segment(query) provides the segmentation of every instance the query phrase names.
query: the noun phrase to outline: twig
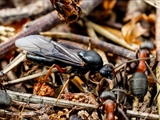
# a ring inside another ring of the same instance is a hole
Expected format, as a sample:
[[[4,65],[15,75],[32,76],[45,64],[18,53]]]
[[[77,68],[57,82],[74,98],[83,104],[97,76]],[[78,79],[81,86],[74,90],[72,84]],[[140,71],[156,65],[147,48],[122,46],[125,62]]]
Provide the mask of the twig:
[[[24,106],[24,108],[32,109],[37,110],[45,107],[47,105],[42,104],[38,104],[28,103],[18,101],[12,100],[12,105],[17,106]]]
[[[153,114],[142,112],[135,111],[129,110],[126,111],[127,115],[134,117],[145,118],[146,117],[148,119],[153,120],[151,119],[158,120],[159,119],[159,115],[155,114]]]
[[[3,72],[5,74],[16,66],[21,62],[24,60],[25,60],[26,56],[26,52],[23,52],[21,53],[12,61],[0,72]]]
[[[17,83],[24,82],[28,80],[30,80],[37,77],[42,76],[47,74],[48,70],[44,70],[43,72],[40,72],[36,74],[31,75],[21,78],[10,81],[2,83],[4,85],[8,85]],[[57,72],[58,71],[57,68],[53,68],[52,72]]]
[[[8,80],[12,80],[17,79],[17,78],[13,70],[10,70],[7,74],[7,76]],[[8,64],[6,60],[5,62],[4,59],[1,63],[1,66],[3,70]]]
[[[40,103],[43,104],[51,105],[60,107],[64,107],[71,108],[75,106],[78,108],[83,108],[87,109],[88,108],[97,109],[98,107],[98,105],[86,104],[84,103],[74,102],[66,100],[59,99],[57,102],[58,103],[54,103],[56,102],[56,98],[46,97],[39,96],[30,94],[24,93],[15,92],[7,90],[7,92],[12,99],[13,100],[21,101],[24,102],[28,102],[40,104]]]
[[[12,118],[17,118],[15,117],[24,118],[31,118],[35,116],[42,115],[45,113],[47,113],[51,112],[51,109],[53,108],[49,107],[48,108],[39,110],[37,111],[22,112],[12,112],[5,110],[0,109],[0,116],[2,117],[9,118],[7,119]]]
[[[88,45],[88,42],[91,41],[92,46],[99,49],[104,51],[106,52],[110,52],[116,54],[120,56],[122,56],[129,59],[133,59],[136,58],[136,54],[134,52],[119,46],[118,46],[105,42],[104,41],[95,39],[88,37],[80,35],[73,34],[71,33],[55,32],[46,32],[42,33],[39,33],[45,36],[49,36],[55,39],[66,39],[72,41],[79,42],[77,43],[82,43]]]
[[[47,12],[49,12],[53,10],[53,6],[51,5],[50,1],[45,1],[37,0],[36,2],[32,3],[29,4],[24,6],[13,8],[9,8],[0,10],[0,23],[5,24],[9,24],[15,21],[18,21],[24,18],[33,17],[35,17],[39,15],[44,14]]]

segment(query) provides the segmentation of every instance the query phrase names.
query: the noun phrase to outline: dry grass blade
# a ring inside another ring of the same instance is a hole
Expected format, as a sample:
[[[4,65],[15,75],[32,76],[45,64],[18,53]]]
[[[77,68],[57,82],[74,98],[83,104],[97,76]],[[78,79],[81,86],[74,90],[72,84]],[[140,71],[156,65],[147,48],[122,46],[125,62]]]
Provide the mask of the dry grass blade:
[[[119,38],[108,31],[106,30],[102,27],[90,21],[87,21],[87,24],[91,26],[94,30],[105,37],[118,44],[131,50],[134,50],[134,48],[127,43],[124,41],[126,40],[124,40],[120,38]]]

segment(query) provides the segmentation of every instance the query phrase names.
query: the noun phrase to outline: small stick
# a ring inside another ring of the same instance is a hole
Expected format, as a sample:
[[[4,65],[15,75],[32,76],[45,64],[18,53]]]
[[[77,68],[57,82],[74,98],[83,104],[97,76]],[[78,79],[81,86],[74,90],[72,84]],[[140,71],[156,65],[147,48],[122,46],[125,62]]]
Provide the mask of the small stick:
[[[26,56],[26,52],[23,52],[21,53],[12,61],[0,72],[3,72],[5,74],[16,66],[21,62],[24,60],[25,60]]]
[[[74,102],[66,100],[61,100],[63,99],[58,100],[56,104],[56,100],[57,100],[56,98],[46,97],[39,96],[31,94],[23,93],[21,93],[13,91],[7,90],[8,95],[12,98],[12,100],[27,102],[29,102],[39,104],[44,104],[56,106],[60,107],[64,107],[71,108],[75,106],[77,106],[77,110],[79,108],[83,108],[87,109],[88,108],[93,109],[97,109],[98,107],[98,105],[88,104],[84,103]]]
[[[7,73],[7,77],[10,81],[11,80],[17,79],[17,77],[14,72],[15,71],[11,70]],[[5,62],[4,59],[1,63],[1,66],[3,70],[8,64],[6,60]]]
[[[153,114],[142,112],[135,111],[129,110],[126,111],[127,115],[134,117],[144,118],[147,117],[147,119],[153,120],[151,119],[155,120],[158,120],[159,119],[159,115],[155,114]]]
[[[45,107],[47,105],[42,104],[38,104],[28,103],[18,101],[12,100],[12,105],[17,106],[24,106],[24,108],[27,108],[37,110]]]
[[[44,113],[48,114],[46,113],[51,113],[52,109],[51,107],[49,108],[43,109],[35,111],[21,112],[16,112],[18,111],[14,112],[1,109],[0,110],[0,116],[3,117],[8,118],[6,119],[15,118],[17,120],[17,119],[24,118],[30,118],[41,115],[44,115]]]
[[[76,42],[81,43],[88,45],[89,40],[91,40],[92,47],[93,45],[94,47],[104,51],[106,52],[110,52],[117,55],[122,56],[129,59],[133,59],[137,57],[136,56],[135,52],[132,51],[124,48],[125,47],[122,47],[108,43],[101,40],[99,40],[88,37],[82,35],[78,35],[70,33],[58,32],[44,32],[42,33],[43,32],[39,33],[42,35],[51,37],[55,39],[65,39]]]
[[[48,72],[48,70],[44,70],[43,72],[40,72],[36,74],[31,75],[21,78],[10,81],[2,83],[2,85],[8,85],[17,83],[24,82],[31,79],[41,76],[46,75]],[[52,72],[57,72],[58,71],[57,68],[53,68]]]
[[[31,17],[35,17],[39,15],[46,14],[48,12],[52,11],[54,9],[50,2],[48,1],[41,1],[38,0],[36,1],[24,6],[21,6],[13,8],[1,9],[0,12],[0,19],[1,17],[0,22],[2,24],[10,24],[16,21],[19,21],[23,19]]]

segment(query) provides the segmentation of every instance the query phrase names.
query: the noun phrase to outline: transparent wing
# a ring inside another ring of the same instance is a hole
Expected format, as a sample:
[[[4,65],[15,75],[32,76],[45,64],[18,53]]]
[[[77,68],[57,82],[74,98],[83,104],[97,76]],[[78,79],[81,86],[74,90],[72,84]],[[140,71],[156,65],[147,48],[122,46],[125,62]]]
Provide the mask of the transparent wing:
[[[31,36],[24,37],[17,40],[16,39],[15,45],[23,50],[42,56],[44,56],[44,57],[56,60],[72,65],[77,66],[83,66],[84,64],[83,60],[78,56],[77,52],[73,51],[62,45],[54,41],[52,41],[48,39],[43,36],[39,35],[29,35]]]

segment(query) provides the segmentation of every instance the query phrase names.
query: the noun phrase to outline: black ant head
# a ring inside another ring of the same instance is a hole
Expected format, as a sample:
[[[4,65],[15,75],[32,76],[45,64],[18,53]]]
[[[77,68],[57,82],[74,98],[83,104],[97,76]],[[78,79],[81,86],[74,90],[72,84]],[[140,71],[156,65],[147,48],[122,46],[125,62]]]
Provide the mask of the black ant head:
[[[152,42],[148,40],[145,41],[141,44],[140,49],[144,49],[155,50],[156,48],[155,44]]]
[[[106,99],[110,99],[114,101],[116,100],[116,96],[112,91],[104,90],[100,95],[101,100],[105,101]]]
[[[113,65],[109,64],[105,64],[100,70],[99,72],[101,76],[102,76],[108,79],[113,80],[115,76],[115,73]]]

